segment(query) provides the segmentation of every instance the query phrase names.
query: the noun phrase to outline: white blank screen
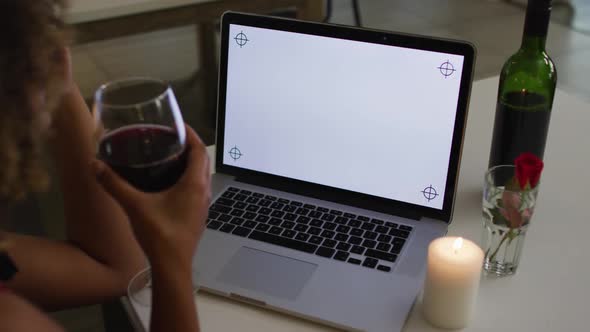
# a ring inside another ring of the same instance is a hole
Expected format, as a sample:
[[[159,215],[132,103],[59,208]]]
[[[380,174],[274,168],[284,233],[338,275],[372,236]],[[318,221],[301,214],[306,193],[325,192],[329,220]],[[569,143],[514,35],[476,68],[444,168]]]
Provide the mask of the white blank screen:
[[[244,26],[230,25],[226,100],[224,164],[429,207],[442,209],[464,57],[456,55]]]

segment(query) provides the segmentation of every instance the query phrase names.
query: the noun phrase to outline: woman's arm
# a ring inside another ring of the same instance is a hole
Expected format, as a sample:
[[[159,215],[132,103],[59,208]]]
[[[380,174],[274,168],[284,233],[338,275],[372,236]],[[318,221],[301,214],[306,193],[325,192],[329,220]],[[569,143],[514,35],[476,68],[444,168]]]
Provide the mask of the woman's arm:
[[[126,214],[97,181],[96,176],[91,166],[96,157],[95,125],[86,104],[77,87],[63,97],[62,105],[54,116],[54,133],[52,139],[53,155],[59,174],[64,199],[67,239],[90,257],[114,269],[126,282],[147,264],[146,258],[134,237]]]
[[[62,332],[63,330],[54,322],[33,306],[17,296],[9,292],[3,292],[0,289],[0,331],[27,331],[50,332]]]
[[[191,266],[197,245],[204,231],[210,198],[210,189],[209,162],[205,146],[191,128],[187,127],[187,135],[188,165],[181,179],[170,189],[156,193],[142,193],[122,179],[107,166],[99,161],[95,165],[99,180],[107,191],[119,202],[129,216],[138,241],[144,250],[150,261],[152,269],[152,295],[151,332],[168,331],[197,331],[199,326],[193,294]]]
[[[147,262],[133,235],[126,215],[121,208],[103,189],[98,183],[90,164],[95,160],[94,126],[91,115],[77,88],[73,87],[64,97],[53,118],[53,134],[50,142],[54,159],[58,170],[64,202],[67,242],[62,242],[23,236],[8,235],[12,243],[9,251],[20,270],[9,286],[35,303],[49,309],[56,309],[98,302],[110,297],[124,295],[129,280],[136,273],[146,266]]]
[[[154,265],[152,269],[153,286],[152,287],[152,302],[150,326],[150,331],[154,332],[177,331],[188,331],[195,332],[199,331],[199,325],[191,277],[192,276],[190,265],[186,266],[162,266]]]

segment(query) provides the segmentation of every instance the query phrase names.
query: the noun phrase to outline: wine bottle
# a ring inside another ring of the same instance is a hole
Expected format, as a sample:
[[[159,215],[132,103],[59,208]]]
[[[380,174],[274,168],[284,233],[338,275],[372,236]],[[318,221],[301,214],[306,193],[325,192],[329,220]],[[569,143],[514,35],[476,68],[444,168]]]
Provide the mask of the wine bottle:
[[[522,43],[520,49],[505,62],[500,77],[492,142],[489,163],[489,167],[506,164],[514,164],[514,159],[523,152],[530,152],[543,159],[557,77],[555,66],[545,49],[551,9],[551,0],[528,0]]]

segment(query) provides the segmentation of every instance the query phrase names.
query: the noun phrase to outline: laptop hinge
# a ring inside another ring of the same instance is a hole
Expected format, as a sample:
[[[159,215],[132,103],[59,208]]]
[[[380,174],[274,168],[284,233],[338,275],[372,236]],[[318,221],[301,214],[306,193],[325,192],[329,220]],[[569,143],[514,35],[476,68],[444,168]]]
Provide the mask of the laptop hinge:
[[[438,224],[444,223],[442,224],[448,224],[442,220],[430,218],[428,217],[422,217],[418,219],[422,222]]]

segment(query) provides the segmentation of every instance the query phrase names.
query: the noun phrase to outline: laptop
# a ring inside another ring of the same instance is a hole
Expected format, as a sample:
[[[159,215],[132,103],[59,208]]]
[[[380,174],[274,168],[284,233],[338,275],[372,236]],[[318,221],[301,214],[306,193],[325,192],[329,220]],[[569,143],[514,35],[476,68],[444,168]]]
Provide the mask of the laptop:
[[[446,234],[452,215],[474,63],[474,47],[463,42],[343,26],[229,12],[222,17],[217,134],[216,170],[212,182],[212,203],[205,233],[197,253],[201,289],[238,300],[347,330],[400,331],[423,283],[429,241]]]

